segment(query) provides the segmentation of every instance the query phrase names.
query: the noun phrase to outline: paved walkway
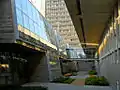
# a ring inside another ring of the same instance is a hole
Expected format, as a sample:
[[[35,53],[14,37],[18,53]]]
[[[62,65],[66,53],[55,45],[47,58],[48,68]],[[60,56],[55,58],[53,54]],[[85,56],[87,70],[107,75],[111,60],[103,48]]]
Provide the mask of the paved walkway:
[[[35,86],[33,87],[38,86],[36,87],[40,86],[43,86],[48,87],[48,90],[113,90],[109,87],[105,87],[93,86],[79,86],[68,84],[63,84],[49,83],[45,83],[33,82],[35,83],[29,83],[22,86],[24,87],[32,86],[31,87]]]
[[[77,79],[70,84],[75,85],[84,86],[85,84],[85,79]]]
[[[85,72],[80,72],[79,71],[78,76],[73,76],[69,77],[72,78],[76,79],[72,84],[68,84],[54,83],[42,83],[38,82],[28,83],[22,86],[38,86],[36,87],[40,86],[43,86],[48,87],[48,90],[113,90],[109,87],[105,86],[88,86],[84,85],[85,81],[85,78],[88,77],[87,73]]]
[[[78,75],[76,76],[72,76],[69,78],[77,79],[70,84],[75,85],[84,86],[85,84],[85,78],[89,77],[88,76],[87,72],[78,72]]]

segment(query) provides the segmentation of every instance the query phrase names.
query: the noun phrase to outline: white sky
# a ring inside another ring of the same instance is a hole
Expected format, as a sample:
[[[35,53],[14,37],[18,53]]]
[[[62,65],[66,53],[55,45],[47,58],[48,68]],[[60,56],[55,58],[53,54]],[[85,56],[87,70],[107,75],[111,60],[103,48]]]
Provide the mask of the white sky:
[[[45,0],[28,0],[32,2],[41,13],[44,17],[45,15]]]

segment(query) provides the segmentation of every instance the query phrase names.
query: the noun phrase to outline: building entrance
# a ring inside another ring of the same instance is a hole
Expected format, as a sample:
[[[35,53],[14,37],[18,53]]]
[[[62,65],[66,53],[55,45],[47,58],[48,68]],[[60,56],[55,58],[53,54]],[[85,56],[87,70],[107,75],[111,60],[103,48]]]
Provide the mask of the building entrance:
[[[0,52],[0,84],[14,84],[12,83],[18,84],[18,82],[21,83],[19,82],[24,82],[26,78],[25,72],[28,71],[26,69],[27,63],[28,61],[21,56],[21,55],[17,53],[7,52]]]

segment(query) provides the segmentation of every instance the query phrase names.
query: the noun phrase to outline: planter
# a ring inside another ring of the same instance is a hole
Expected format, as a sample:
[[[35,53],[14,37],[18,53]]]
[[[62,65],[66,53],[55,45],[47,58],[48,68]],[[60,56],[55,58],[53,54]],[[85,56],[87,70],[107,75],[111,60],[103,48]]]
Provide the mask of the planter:
[[[59,77],[61,78],[57,78],[51,82],[58,83],[64,83],[68,84],[72,83],[75,79],[70,78],[66,77]]]
[[[109,86],[109,84],[106,78],[102,76],[103,77],[99,77],[95,76],[93,77],[89,77],[85,79],[85,85],[89,85],[102,86]]]
[[[110,86],[101,86],[89,85],[85,85],[86,88],[91,88],[91,90],[113,90]],[[93,88],[94,89],[92,89],[92,88]]]
[[[87,73],[89,73],[89,75],[97,75],[97,72],[95,70],[91,70]]]

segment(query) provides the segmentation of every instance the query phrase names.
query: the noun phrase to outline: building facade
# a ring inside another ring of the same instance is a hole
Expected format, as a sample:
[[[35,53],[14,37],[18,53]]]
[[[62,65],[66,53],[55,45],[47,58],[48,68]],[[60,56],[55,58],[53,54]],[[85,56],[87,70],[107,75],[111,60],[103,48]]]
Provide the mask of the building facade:
[[[63,43],[62,41],[61,45],[65,45],[66,43],[70,45],[72,47],[77,47],[81,48],[81,44],[80,43],[74,27],[70,16],[69,14],[65,3],[64,0],[45,0],[45,16],[48,21],[52,24],[54,30],[58,30],[56,31],[59,32],[63,39]]]
[[[98,71],[99,71],[101,76],[105,76],[109,81],[112,86],[113,86],[114,90],[119,90],[120,88],[120,70],[119,72],[120,64],[120,4],[119,0],[118,1],[115,6],[112,14],[110,20],[109,18],[109,23],[107,25],[106,31],[104,32],[106,32],[102,40],[100,41],[102,41],[98,50],[99,56],[99,66],[96,61],[96,65]]]
[[[52,27],[47,21],[34,6],[29,0],[1,0],[0,3],[0,9],[1,7],[0,14],[0,50],[0,84],[22,84],[28,82],[48,82],[61,75],[60,63],[58,57],[59,59],[59,54],[58,56],[57,51],[56,39],[58,35],[53,31]],[[61,56],[63,55],[64,56],[63,52],[62,51]]]

